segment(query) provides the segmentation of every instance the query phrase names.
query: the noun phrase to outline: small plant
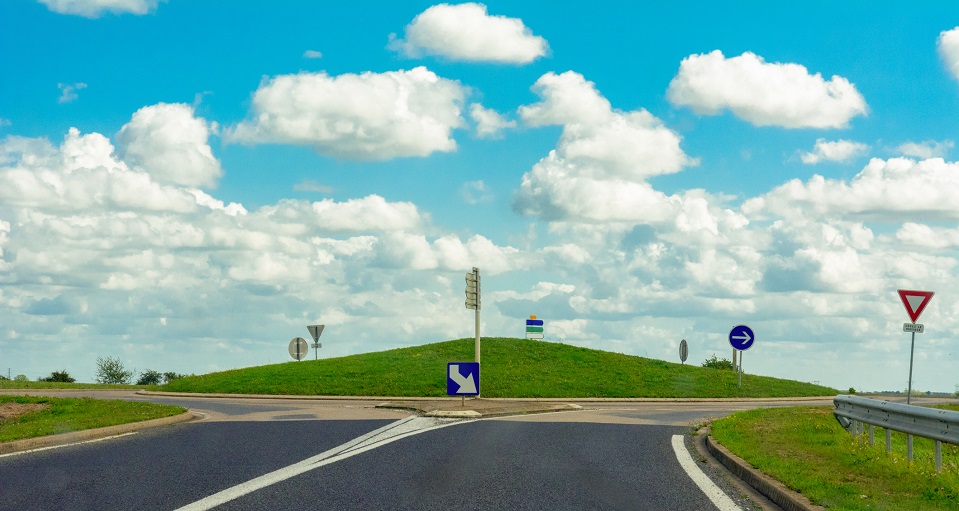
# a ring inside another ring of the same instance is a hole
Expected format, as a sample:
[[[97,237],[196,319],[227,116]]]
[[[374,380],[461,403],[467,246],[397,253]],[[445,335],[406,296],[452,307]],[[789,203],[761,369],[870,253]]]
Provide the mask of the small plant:
[[[53,371],[50,376],[38,378],[38,381],[43,382],[51,382],[74,383],[75,379],[71,377],[67,371],[63,370],[64,371]]]
[[[702,367],[719,369],[732,370],[733,366],[732,362],[725,358],[717,359],[717,357],[714,353],[711,358],[705,360],[701,365]]]
[[[96,382],[103,384],[129,384],[134,372],[125,369],[120,359],[111,357],[97,357],[97,371]]]

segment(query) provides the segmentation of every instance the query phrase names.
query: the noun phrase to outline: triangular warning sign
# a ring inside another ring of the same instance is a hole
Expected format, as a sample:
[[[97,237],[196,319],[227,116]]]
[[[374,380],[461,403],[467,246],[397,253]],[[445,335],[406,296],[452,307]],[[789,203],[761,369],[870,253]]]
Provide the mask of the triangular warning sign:
[[[910,290],[897,290],[910,318],[911,322],[915,323],[933,296],[935,292]]]

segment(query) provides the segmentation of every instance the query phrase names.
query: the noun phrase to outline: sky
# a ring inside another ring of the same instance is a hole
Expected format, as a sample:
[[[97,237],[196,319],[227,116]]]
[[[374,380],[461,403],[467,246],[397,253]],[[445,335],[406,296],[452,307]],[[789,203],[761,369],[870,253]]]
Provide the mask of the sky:
[[[908,385],[911,336],[898,289],[934,291],[915,341],[913,389],[952,392],[959,384],[959,206],[959,6],[952,2],[710,2],[321,2],[177,0],[11,0],[0,2],[0,372],[37,378],[62,369],[84,382],[95,379],[97,357],[118,357],[129,370],[196,373],[291,361],[286,345],[312,324],[325,324],[318,357],[329,358],[474,336],[474,312],[465,308],[465,273],[478,266],[481,273],[481,335],[522,338],[529,315],[544,319],[546,341],[679,362],[679,342],[687,339],[691,365],[713,356],[731,359],[730,332],[738,324],[751,326],[757,340],[742,358],[745,372],[862,390],[904,390]]]

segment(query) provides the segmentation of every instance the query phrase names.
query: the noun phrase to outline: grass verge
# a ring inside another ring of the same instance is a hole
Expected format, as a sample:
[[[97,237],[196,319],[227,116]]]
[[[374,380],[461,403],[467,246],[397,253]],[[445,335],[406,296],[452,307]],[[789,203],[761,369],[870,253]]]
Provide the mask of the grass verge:
[[[870,446],[864,435],[857,440],[844,430],[833,417],[831,407],[791,407],[740,412],[714,422],[711,431],[717,441],[759,470],[806,496],[813,502],[833,510],[873,510],[906,511],[959,510],[959,446],[943,444],[943,473],[936,474],[933,459],[933,441],[914,438],[914,462],[910,465],[906,459],[905,435],[893,432],[893,453],[885,453],[885,431],[880,427],[875,429],[876,447]],[[959,410],[959,406],[951,405],[945,408]]]
[[[0,395],[0,403],[41,404],[49,404],[48,408],[0,421],[0,442],[4,442],[129,423],[177,415],[186,411],[182,407],[142,402],[131,402],[115,400],[101,400],[89,398],[61,398],[26,396]]]
[[[788,380],[745,374],[741,389],[737,387],[736,374],[731,371],[679,364],[555,343],[511,338],[482,338],[481,392],[484,397],[577,398],[595,397],[610,398],[643,397],[698,398],[733,397],[784,397],[836,395],[835,389]],[[446,363],[474,360],[474,339],[462,339],[407,348],[315,361],[290,362],[182,378],[155,389],[182,392],[256,394],[386,396],[447,396]]]

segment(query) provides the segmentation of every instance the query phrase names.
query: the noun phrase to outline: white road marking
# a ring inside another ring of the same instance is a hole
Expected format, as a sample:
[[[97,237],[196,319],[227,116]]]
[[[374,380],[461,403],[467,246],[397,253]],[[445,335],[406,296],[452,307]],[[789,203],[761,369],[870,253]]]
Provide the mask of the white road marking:
[[[694,482],[714,504],[721,511],[742,511],[742,508],[737,505],[717,486],[705,474],[697,465],[689,453],[684,444],[684,439],[683,435],[674,435],[672,438],[672,446],[679,462],[682,467]]]
[[[0,458],[23,455],[49,450],[85,444],[98,442],[136,434],[136,432],[127,432],[129,433],[124,433],[101,438],[66,444],[42,447],[28,450],[9,453],[0,455]]]
[[[306,472],[419,433],[468,422],[464,420],[420,417],[413,416],[394,422],[320,454],[237,485],[180,508],[176,511],[205,511],[255,491]]]

